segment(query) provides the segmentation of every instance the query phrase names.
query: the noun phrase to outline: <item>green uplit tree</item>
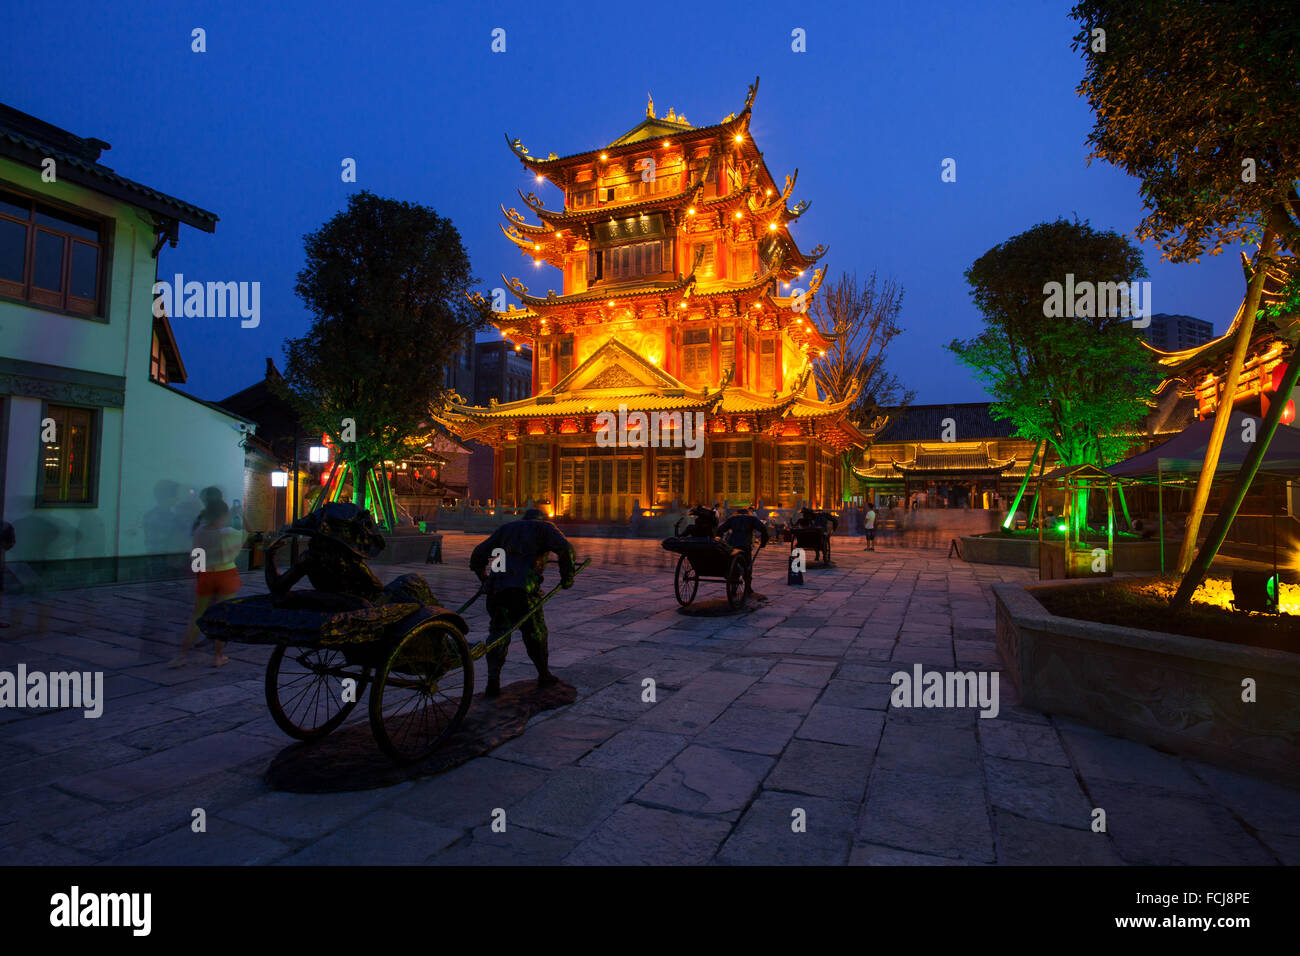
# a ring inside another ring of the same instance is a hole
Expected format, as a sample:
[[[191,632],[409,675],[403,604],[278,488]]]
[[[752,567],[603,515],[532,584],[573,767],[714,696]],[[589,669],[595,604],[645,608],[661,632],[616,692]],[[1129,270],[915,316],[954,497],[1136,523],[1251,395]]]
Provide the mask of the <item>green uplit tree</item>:
[[[308,333],[285,343],[284,390],[307,428],[328,434],[349,468],[355,502],[373,512],[380,523],[390,528],[395,521],[394,504],[382,468],[428,420],[430,409],[446,400],[445,371],[477,330],[486,326],[487,306],[468,297],[475,280],[460,236],[452,222],[423,205],[382,198],[364,190],[351,196],[347,207],[305,238],[306,265],[298,274],[296,291],[314,317]]]
[[[1206,4],[1181,0],[1083,0],[1070,13],[1080,26],[1073,47],[1082,53],[1086,72],[1078,90],[1095,110],[1095,125],[1088,138],[1093,154],[1138,177],[1146,215],[1137,228],[1138,238],[1156,240],[1170,262],[1189,262],[1245,242],[1259,245],[1223,392],[1233,396],[1257,315],[1266,267],[1276,252],[1300,254],[1300,91],[1300,18],[1288,4],[1267,0],[1221,0]],[[1221,403],[1191,508],[1179,569],[1187,572],[1174,603],[1185,606],[1209,565],[1251,477],[1244,468],[1224,513],[1193,564],[1193,551],[1228,422],[1231,402]],[[1277,395],[1278,407],[1286,405],[1287,395]],[[1258,442],[1266,448],[1271,429]]]
[[[1090,464],[1103,466],[1119,459],[1133,443],[1158,377],[1153,361],[1141,343],[1130,318],[1109,314],[1094,297],[1093,307],[1061,309],[1094,314],[1050,317],[1048,283],[1066,284],[1070,275],[1077,290],[1085,283],[1127,283],[1147,274],[1138,249],[1117,233],[1093,230],[1087,223],[1060,219],[1040,224],[988,250],[965,273],[976,305],[983,315],[983,329],[975,338],[952,341],[947,348],[979,377],[994,400],[992,415],[1013,421],[1017,436],[1050,445],[1063,465]],[[1083,529],[1087,509],[1085,500],[1071,510]]]

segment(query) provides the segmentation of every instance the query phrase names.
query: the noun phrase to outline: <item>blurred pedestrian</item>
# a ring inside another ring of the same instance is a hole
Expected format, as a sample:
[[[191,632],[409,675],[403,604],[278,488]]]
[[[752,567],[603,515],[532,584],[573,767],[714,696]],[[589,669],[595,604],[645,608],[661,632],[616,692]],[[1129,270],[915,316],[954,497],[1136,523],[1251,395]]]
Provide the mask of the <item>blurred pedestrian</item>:
[[[180,652],[171,663],[171,667],[183,667],[187,662],[187,656],[198,635],[198,620],[210,605],[234,597],[242,583],[234,563],[243,545],[243,532],[226,526],[229,510],[224,501],[216,500],[205,507],[193,536],[193,546],[199,553],[201,571],[197,571],[194,613],[183,637]],[[224,654],[225,641],[213,641],[213,667],[222,667],[230,661]]]
[[[200,503],[201,509],[199,515],[195,518],[191,527],[191,535],[195,532],[204,521],[204,515],[210,507],[218,503],[225,507],[224,498],[221,489],[215,486],[210,486],[203,489],[200,493]]]

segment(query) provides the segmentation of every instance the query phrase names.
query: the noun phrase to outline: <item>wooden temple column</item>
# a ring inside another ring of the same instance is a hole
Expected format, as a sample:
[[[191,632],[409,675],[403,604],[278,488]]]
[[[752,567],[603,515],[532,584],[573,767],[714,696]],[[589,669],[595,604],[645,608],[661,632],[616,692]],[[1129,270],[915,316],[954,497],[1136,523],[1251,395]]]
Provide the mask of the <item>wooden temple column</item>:
[[[514,480],[514,486],[513,490],[515,507],[521,506],[522,502],[522,482],[523,460],[522,450],[523,438],[516,438],[514,450],[515,459]]]
[[[717,492],[712,486],[712,445],[711,432],[707,431],[709,424],[706,420],[705,426],[706,430],[703,445],[703,454],[695,460],[701,470],[698,476],[700,493],[703,499],[695,503],[712,506]]]
[[[549,491],[552,515],[559,516],[561,506],[559,489],[560,485],[560,466],[559,443],[552,441],[550,445],[550,462]]]
[[[643,452],[643,467],[642,494],[639,500],[641,507],[646,508],[656,506],[655,478],[656,460],[656,449],[652,446],[646,448]]]
[[[806,443],[806,467],[805,490],[807,498],[807,506],[818,508],[816,490],[817,481],[816,476],[818,469],[816,458],[818,451],[815,439],[810,435],[805,436]]]
[[[493,449],[494,460],[493,467],[492,500],[496,503],[500,504],[502,495],[503,469],[504,457],[502,448],[498,446]]]
[[[684,455],[684,471],[683,484],[684,504],[687,510],[694,506],[695,486],[695,471],[697,460]]]

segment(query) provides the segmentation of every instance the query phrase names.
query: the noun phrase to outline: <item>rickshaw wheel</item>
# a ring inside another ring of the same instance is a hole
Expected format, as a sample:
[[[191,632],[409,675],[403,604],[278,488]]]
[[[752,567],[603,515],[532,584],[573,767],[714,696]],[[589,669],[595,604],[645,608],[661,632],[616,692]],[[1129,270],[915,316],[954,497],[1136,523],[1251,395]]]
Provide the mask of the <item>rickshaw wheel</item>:
[[[729,606],[733,610],[741,607],[743,603],[744,571],[741,557],[737,555],[732,557],[727,573],[726,586],[726,593]]]
[[[265,681],[265,694],[270,714],[277,725],[289,736],[302,740],[316,739],[327,735],[339,726],[355,707],[368,682],[370,671],[367,666],[354,673],[346,673],[347,662],[342,651],[333,649],[290,647],[282,644],[276,646],[268,663]],[[354,699],[343,703],[343,680],[350,677],[357,682]]]
[[[699,577],[689,562],[687,556],[683,554],[679,558],[675,574],[674,582],[676,599],[681,606],[687,606],[692,603],[697,592],[699,583]]]
[[[414,762],[430,755],[442,741],[458,728],[470,706],[473,694],[473,665],[465,635],[446,621],[429,620],[417,624],[403,636],[377,671],[369,702],[369,717],[373,734],[379,747],[397,762]]]

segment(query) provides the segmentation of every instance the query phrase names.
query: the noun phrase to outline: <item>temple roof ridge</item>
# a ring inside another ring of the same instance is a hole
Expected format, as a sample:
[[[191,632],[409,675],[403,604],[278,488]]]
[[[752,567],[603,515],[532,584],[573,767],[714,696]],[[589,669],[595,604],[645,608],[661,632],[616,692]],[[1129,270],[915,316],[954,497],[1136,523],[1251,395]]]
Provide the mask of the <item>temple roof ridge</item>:
[[[759,76],[748,87],[744,106],[740,112],[730,114],[718,123],[699,127],[692,126],[674,114],[674,119],[653,116],[651,111],[641,122],[608,145],[558,157],[553,151],[544,159],[532,155],[519,138],[512,139],[508,133],[503,136],[511,150],[526,167],[542,174],[560,164],[595,155],[610,149],[634,148],[646,141],[667,135],[674,136],[688,135],[693,139],[703,138],[709,134],[726,131],[731,136],[736,129],[747,129],[752,108],[759,84]]]

